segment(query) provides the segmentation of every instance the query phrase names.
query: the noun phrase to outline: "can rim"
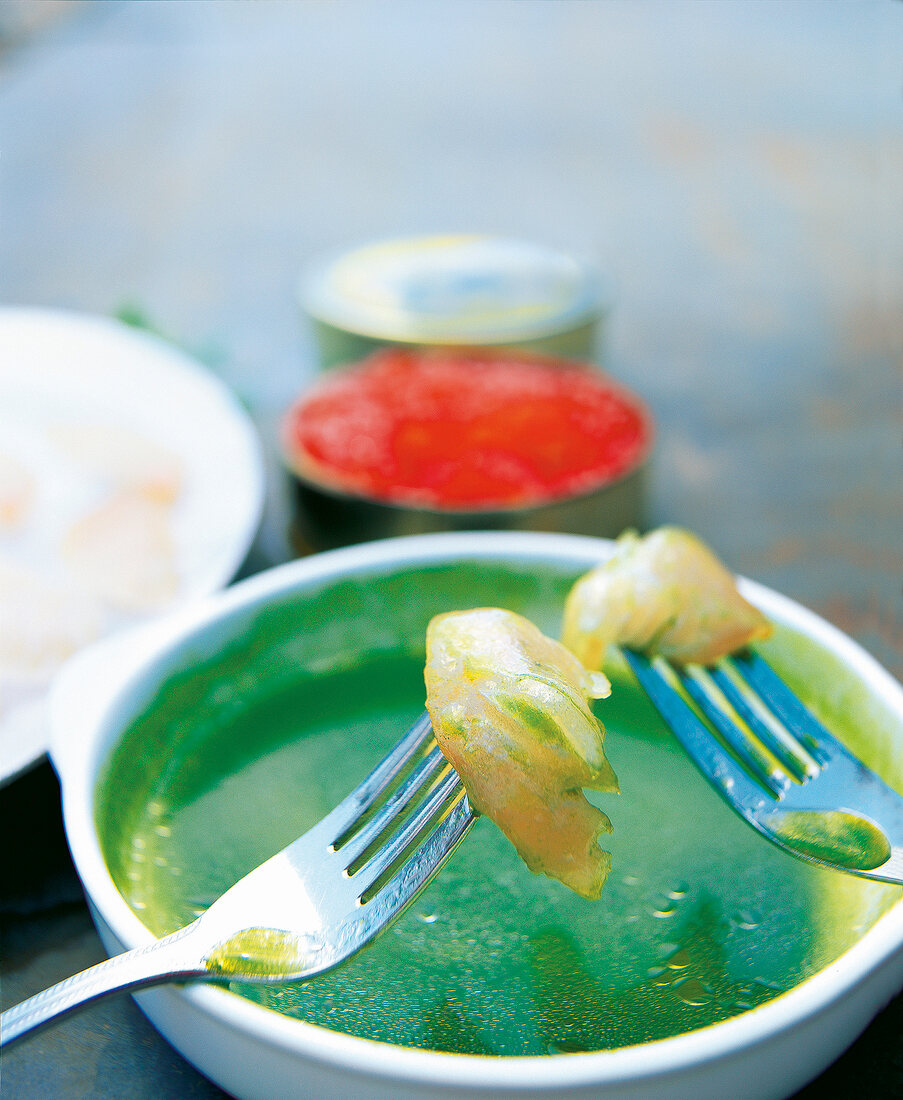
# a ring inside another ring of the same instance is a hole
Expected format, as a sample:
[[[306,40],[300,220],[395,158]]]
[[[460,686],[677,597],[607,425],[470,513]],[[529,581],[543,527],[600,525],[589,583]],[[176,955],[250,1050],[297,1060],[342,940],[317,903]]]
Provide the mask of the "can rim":
[[[351,249],[337,250],[318,257],[303,271],[296,288],[301,307],[315,322],[364,338],[407,344],[492,345],[555,336],[601,319],[610,309],[611,291],[594,265],[554,248],[524,240],[486,234],[446,234],[382,240]],[[573,285],[560,309],[528,305],[501,307],[482,316],[476,315],[464,327],[452,316],[421,313],[399,306],[380,317],[377,303],[369,314],[365,305],[342,293],[332,284],[339,264],[353,265],[357,259],[383,251],[406,250],[414,256],[417,251],[470,244],[531,250],[538,261],[544,254],[549,263],[568,264]]]

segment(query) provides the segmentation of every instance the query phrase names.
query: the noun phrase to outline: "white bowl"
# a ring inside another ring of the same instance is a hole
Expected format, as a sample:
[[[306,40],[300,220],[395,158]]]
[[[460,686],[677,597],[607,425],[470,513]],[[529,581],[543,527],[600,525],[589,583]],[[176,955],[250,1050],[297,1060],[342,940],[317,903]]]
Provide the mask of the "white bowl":
[[[138,994],[138,1003],[159,1031],[202,1072],[237,1097],[457,1097],[668,1097],[779,1097],[791,1094],[832,1062],[903,985],[903,902],[897,901],[840,958],[775,999],[723,1022],[666,1039],[612,1051],[532,1057],[484,1057],[417,1050],[349,1036],[281,1015],[218,987],[200,985],[159,987]],[[286,594],[300,595],[332,580],[433,563],[441,566],[470,558],[562,564],[582,571],[611,553],[609,542],[577,536],[521,533],[433,534],[373,543],[322,554],[262,573],[125,639],[114,639],[76,657],[63,673],[54,692],[52,758],[62,783],[65,822],[71,849],[104,943],[111,952],[146,944],[153,938],[119,893],[107,869],[94,823],[97,779],[110,751],[145,699],[187,653],[204,652],[236,622]],[[887,716],[893,740],[903,728],[903,688],[849,638],[790,600],[744,579],[742,591],[772,618],[813,640],[815,647],[842,662],[878,712]]]

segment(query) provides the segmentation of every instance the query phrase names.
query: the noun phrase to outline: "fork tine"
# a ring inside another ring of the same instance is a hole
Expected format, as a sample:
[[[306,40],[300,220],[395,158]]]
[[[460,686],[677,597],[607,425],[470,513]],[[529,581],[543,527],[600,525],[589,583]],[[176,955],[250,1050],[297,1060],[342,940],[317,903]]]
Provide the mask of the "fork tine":
[[[413,852],[410,858],[368,903],[378,902],[379,908],[387,914],[386,919],[411,902],[456,848],[476,819],[465,794],[424,843]]]
[[[451,768],[441,781],[431,789],[422,803],[404,822],[400,829],[391,836],[353,876],[360,897],[364,895],[404,852],[407,847],[423,832],[433,825],[437,815],[457,792],[464,793],[460,777]]]
[[[713,679],[708,671],[700,666],[689,665],[681,669],[671,669],[687,691],[730,748],[756,779],[776,797],[780,797],[791,781],[778,764],[758,742]]]
[[[746,724],[786,770],[798,781],[803,782],[817,775],[820,769],[819,763],[806,746],[793,735],[769,707],[767,697],[763,698],[744,677],[736,659],[725,658],[709,670],[711,677]]]
[[[475,821],[476,816],[470,808],[466,795],[462,795],[447,815],[390,879],[360,906],[352,926],[347,929],[348,940],[360,944],[368,942],[412,903],[456,848]]]
[[[322,832],[327,837],[326,842],[329,846],[335,841],[372,807],[388,786],[405,768],[432,736],[432,727],[428,712],[420,715],[407,732],[374,769],[371,774],[314,827],[318,833]]]
[[[449,766],[437,745],[429,754],[393,793],[377,813],[346,841],[339,837],[336,843],[337,849],[341,852],[346,869],[353,863],[382,833],[389,824],[403,813],[434,776]]]
[[[645,657],[635,652],[625,649],[623,655],[649,697],[687,752],[717,791],[730,802],[750,807],[762,801],[765,792],[749,776],[743,768],[726,753],[715,737],[667,679],[662,669]]]
[[[819,721],[787,685],[758,654],[751,652],[734,658],[734,663],[750,686],[762,699],[767,699],[769,707],[791,733],[797,737],[819,764],[825,764],[832,753],[849,756],[848,751]]]

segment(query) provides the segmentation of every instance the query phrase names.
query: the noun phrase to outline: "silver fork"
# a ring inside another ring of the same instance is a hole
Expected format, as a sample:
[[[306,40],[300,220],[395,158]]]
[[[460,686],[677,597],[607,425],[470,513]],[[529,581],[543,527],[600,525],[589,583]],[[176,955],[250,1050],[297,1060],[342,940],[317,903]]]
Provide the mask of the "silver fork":
[[[262,983],[306,980],[331,969],[364,947],[414,900],[461,841],[475,819],[460,780],[433,741],[429,717],[425,712],[364,782],[308,832],[239,881],[191,924],[157,941],[113,957],[30,998],[0,1015],[0,1045],[8,1044],[31,1031],[107,994],[165,982],[192,979]]]
[[[875,880],[903,885],[903,797],[882,781],[834,737],[758,654],[745,652],[706,668],[693,664],[680,669],[624,649],[623,654],[647,694],[697,766],[726,802],[762,835],[799,858]]]

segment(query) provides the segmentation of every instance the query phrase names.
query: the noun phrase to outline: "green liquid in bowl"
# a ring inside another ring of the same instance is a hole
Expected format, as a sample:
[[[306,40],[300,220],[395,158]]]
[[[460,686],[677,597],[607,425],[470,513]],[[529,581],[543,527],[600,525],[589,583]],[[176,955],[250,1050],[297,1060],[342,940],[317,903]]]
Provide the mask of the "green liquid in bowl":
[[[531,874],[491,822],[481,819],[443,870],[402,918],[369,948],[336,971],[303,985],[233,986],[236,992],[280,1012],[350,1034],[408,1046],[472,1054],[526,1055],[608,1049],[666,1037],[715,1023],[770,1000],[826,966],[856,941],[901,895],[900,890],[813,867],[776,850],[736,817],[702,779],[624,669],[612,669],[613,697],[596,705],[608,731],[607,750],[621,782],[621,796],[591,796],[613,820],[613,871],[599,902],[586,902],[555,882]],[[415,567],[402,573],[331,583],[230,621],[231,642],[201,633],[177,666],[157,672],[99,784],[98,823],[107,863],[124,898],[152,931],[160,936],[190,921],[236,880],[301,834],[337,803],[372,767],[423,709],[423,642],[427,620],[438,611],[492,604],[520,611],[556,637],[564,594],[581,569],[489,561],[452,567]],[[841,735],[876,721],[871,701],[849,673],[833,667],[821,714]],[[783,658],[804,676],[834,660],[784,629],[766,649],[780,669]],[[879,714],[880,737],[870,743],[873,765],[899,780],[899,733]]]

